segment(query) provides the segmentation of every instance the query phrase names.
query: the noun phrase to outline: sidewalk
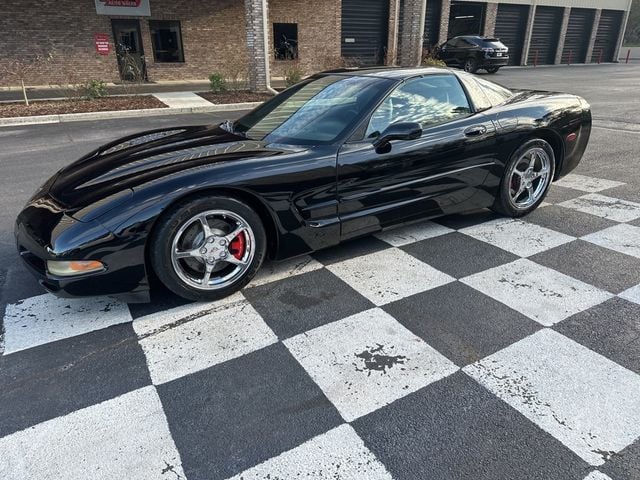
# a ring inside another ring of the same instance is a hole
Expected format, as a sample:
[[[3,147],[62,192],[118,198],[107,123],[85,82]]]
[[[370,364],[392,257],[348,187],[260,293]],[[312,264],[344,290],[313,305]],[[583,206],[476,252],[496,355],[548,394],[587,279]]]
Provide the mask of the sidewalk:
[[[132,84],[118,84],[108,83],[106,90],[108,95],[133,95],[178,92],[204,92],[209,91],[209,83],[207,79],[197,80],[167,81],[150,83]],[[61,99],[65,98],[65,89],[58,86],[27,86],[27,92],[30,100],[44,100]],[[19,88],[9,87],[0,87],[0,102],[13,101],[22,101],[22,92]],[[285,85],[284,80],[277,78],[273,78],[271,82],[274,88],[283,88]]]

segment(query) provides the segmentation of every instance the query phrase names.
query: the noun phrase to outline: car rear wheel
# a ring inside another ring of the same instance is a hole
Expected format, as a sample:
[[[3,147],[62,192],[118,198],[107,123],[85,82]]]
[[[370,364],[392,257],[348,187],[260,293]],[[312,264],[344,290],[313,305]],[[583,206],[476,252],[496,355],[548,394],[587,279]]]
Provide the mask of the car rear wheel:
[[[500,190],[492,209],[502,214],[513,217],[520,217],[526,215],[537,208],[546,196],[555,172],[555,158],[553,150],[547,141],[540,139],[534,139],[528,141],[514,153],[507,164],[500,186]]]
[[[206,196],[179,203],[160,219],[151,240],[150,259],[155,273],[164,285],[178,295],[187,299],[199,301],[216,300],[236,292],[251,280],[263,262],[266,251],[266,234],[258,214],[245,203],[233,198],[214,196]]]
[[[476,73],[478,69],[478,64],[475,58],[470,57],[465,61],[464,66],[464,70],[469,73]]]
[[[490,67],[485,70],[490,74],[493,74],[497,72],[499,69],[499,67]]]

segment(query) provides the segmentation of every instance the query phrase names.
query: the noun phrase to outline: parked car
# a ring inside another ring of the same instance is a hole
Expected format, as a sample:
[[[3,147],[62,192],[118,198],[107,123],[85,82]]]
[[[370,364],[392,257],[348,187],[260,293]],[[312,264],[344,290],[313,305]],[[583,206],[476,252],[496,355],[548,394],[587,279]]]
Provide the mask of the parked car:
[[[511,217],[525,216],[541,204],[552,182],[574,169],[585,151],[592,130],[589,104],[577,95],[526,90],[512,91],[465,72],[439,68],[380,68],[323,72],[294,85],[234,122],[152,130],[113,141],[59,171],[39,189],[16,219],[17,251],[45,288],[61,296],[116,295],[127,301],[148,301],[151,279],[156,278],[176,294],[192,300],[213,300],[228,296],[248,283],[267,257],[278,260],[310,252],[408,222],[486,207]]]
[[[458,36],[449,40],[438,48],[435,57],[445,62],[448,66],[459,67],[470,73],[474,73],[479,69],[484,69],[489,73],[495,73],[502,67],[507,65],[509,60],[508,53],[508,49],[499,39],[479,36]]]

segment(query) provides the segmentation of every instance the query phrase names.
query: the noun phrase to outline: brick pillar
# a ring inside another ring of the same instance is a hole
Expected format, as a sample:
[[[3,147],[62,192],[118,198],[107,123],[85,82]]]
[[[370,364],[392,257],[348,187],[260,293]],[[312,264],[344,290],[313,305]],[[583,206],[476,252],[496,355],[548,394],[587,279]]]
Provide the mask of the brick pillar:
[[[448,30],[450,13],[451,5],[451,0],[442,0],[441,13],[438,44],[440,45],[444,43],[448,40]]]
[[[396,65],[398,58],[398,38],[400,33],[399,30],[400,0],[389,0],[389,32],[387,46],[386,65]]]
[[[529,53],[534,21],[535,17],[536,5],[534,4],[530,6],[529,12],[525,34],[523,52],[522,51],[521,65],[527,65],[527,61]]]
[[[594,16],[594,20],[592,25],[589,43],[587,50],[586,56],[585,63],[591,63],[591,60],[593,53],[597,32],[600,19],[602,11],[601,9],[597,9]]]
[[[555,59],[554,64],[561,64],[562,60],[562,54],[564,49],[565,37],[567,32],[571,10],[571,7],[565,7],[560,31],[560,35],[557,47]]]
[[[251,91],[258,92],[263,92],[269,90],[269,56],[267,52],[268,45],[267,28],[267,0],[245,0],[245,14],[249,69],[249,87]]]
[[[400,65],[407,66],[415,66],[420,64],[421,60],[425,18],[426,0],[405,0],[400,12],[403,18],[403,28],[400,34],[402,38],[398,58]]]
[[[493,37],[494,35],[496,21],[498,9],[498,3],[487,3],[486,7],[485,14],[483,29],[483,34],[488,37]]]

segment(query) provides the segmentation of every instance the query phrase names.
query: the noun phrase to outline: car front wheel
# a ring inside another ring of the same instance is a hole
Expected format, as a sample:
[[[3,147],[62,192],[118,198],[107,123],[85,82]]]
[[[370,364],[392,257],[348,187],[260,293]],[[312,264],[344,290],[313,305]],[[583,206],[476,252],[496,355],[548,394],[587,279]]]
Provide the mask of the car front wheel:
[[[220,299],[237,291],[248,283],[262,264],[266,253],[266,234],[259,216],[253,209],[238,199],[218,196],[206,196],[185,201],[176,205],[163,216],[151,239],[150,250],[150,260],[155,273],[164,285],[178,295],[189,300],[208,301]]]
[[[491,68],[487,68],[486,70],[489,74],[493,74],[497,72],[499,69],[499,67],[489,67]]]
[[[502,214],[513,217],[520,217],[526,215],[538,207],[546,195],[551,184],[555,171],[555,159],[554,152],[549,143],[542,139],[531,139],[514,152],[506,166],[500,186],[500,190],[492,209]]]

